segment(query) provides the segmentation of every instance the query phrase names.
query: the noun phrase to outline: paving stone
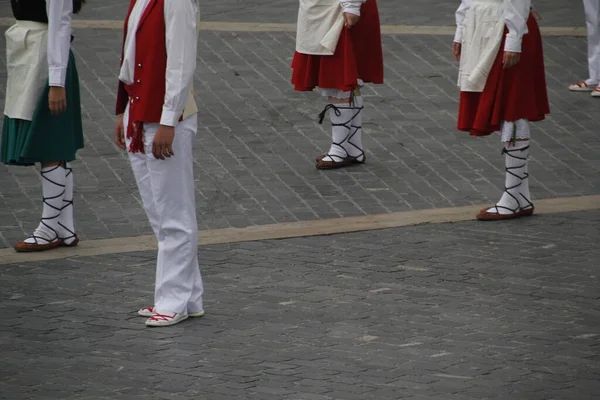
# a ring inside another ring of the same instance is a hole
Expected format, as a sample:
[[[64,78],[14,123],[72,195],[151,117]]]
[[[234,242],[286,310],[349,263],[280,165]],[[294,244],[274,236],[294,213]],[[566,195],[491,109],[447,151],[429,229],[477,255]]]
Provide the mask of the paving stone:
[[[139,261],[152,265],[153,252],[76,258],[45,262],[2,266],[1,273],[0,306],[4,323],[0,325],[0,348],[7,362],[0,367],[0,391],[7,394],[19,389],[19,399],[73,398],[175,398],[322,399],[473,398],[590,399],[599,391],[600,361],[597,356],[600,305],[597,290],[600,211],[537,216],[527,220],[493,224],[470,222],[317,237],[202,247],[199,252],[206,283],[206,317],[161,330],[146,329],[134,312],[152,297],[153,274],[140,274]],[[427,263],[411,262],[411,258],[427,255]],[[537,252],[541,249],[551,252],[551,262]],[[559,225],[562,235],[547,229]],[[405,268],[419,264],[424,271]],[[586,254],[572,263],[574,254]],[[467,279],[448,279],[456,275]]]
[[[299,94],[291,90],[289,61],[295,44],[293,33],[202,32],[199,41],[199,60],[195,83],[200,111],[198,140],[194,148],[199,226],[203,229],[237,227],[485,203],[496,201],[503,181],[502,161],[496,137],[478,141],[455,131],[457,64],[451,59],[450,36],[384,36],[387,84],[366,88],[367,110],[365,116],[366,143],[370,161],[365,165],[341,171],[316,172],[313,157],[328,147],[328,127],[317,125],[315,118],[324,103],[319,93]],[[73,45],[82,82],[82,102],[87,145],[74,165],[77,183],[75,212],[78,231],[83,240],[151,234],[126,157],[112,145],[113,109],[121,33],[117,30],[79,29]],[[535,125],[532,155],[532,191],[535,199],[600,193],[600,143],[596,136],[595,104],[588,96],[570,93],[564,87],[586,74],[585,38],[545,37],[545,53],[552,114],[547,121]],[[0,167],[0,247],[8,247],[35,228],[41,212],[39,177],[34,168]],[[213,4],[202,4],[205,19],[215,21],[294,22],[297,2],[290,0],[277,4],[252,1],[243,6],[229,0]],[[455,1],[436,1],[436,13],[429,13],[430,1],[401,6],[381,2],[384,23],[450,25]],[[549,0],[540,5],[547,25],[575,26],[583,23],[580,2],[567,8],[556,0]],[[88,3],[80,18],[121,19],[125,7],[115,0]],[[0,17],[9,15],[8,3],[0,4]],[[0,74],[5,74],[5,66],[0,64]]]

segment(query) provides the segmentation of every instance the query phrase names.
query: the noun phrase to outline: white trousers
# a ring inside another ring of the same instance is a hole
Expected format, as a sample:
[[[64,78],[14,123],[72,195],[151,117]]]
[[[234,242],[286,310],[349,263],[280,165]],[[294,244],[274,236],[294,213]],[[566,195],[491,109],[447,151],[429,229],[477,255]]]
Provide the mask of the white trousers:
[[[132,168],[147,215],[158,242],[158,251],[155,290],[155,311],[161,313],[177,313],[185,315],[189,312],[196,312],[203,309],[203,284],[198,261],[198,228],[196,215],[192,149],[197,130],[197,115],[192,115],[179,123],[175,129],[175,137],[173,145],[174,156],[163,160],[156,159],[152,154],[152,143],[159,127],[158,123],[144,123],[144,141],[145,153],[128,153]],[[124,117],[124,127],[128,126],[128,109]]]
[[[588,58],[589,78],[596,82],[600,82],[600,0],[584,0],[584,5],[588,38]]]

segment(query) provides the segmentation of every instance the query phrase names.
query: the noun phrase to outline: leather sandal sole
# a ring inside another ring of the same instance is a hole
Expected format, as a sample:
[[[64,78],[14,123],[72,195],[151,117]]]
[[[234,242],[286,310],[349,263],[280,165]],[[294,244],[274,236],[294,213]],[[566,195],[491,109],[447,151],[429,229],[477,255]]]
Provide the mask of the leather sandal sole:
[[[489,213],[487,210],[490,208],[483,209],[477,214],[476,218],[481,221],[494,221],[507,220],[519,218],[523,217],[532,216],[534,212],[534,207],[523,210],[510,214]]]
[[[349,157],[352,164],[364,164],[366,161],[366,155],[364,156],[362,161],[360,161],[355,158]],[[321,155],[316,157],[316,162],[318,163],[322,161],[326,156],[327,155]]]
[[[39,252],[51,250],[57,248],[61,246],[61,241],[57,241],[52,243],[44,244],[31,244],[23,242],[18,243],[13,247],[16,252],[23,253]]]

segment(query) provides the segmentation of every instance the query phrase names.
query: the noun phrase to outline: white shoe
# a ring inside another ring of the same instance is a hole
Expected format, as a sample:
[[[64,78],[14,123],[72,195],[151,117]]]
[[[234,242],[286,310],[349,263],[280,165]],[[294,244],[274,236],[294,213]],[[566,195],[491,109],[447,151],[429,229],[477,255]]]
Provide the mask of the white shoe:
[[[591,96],[594,97],[600,97],[600,85],[599,85],[592,91]]]
[[[156,308],[153,306],[149,307],[143,308],[138,311],[138,315],[144,317],[148,317],[146,318],[152,317],[155,313],[154,309]],[[204,310],[199,310],[201,311],[193,312],[188,312],[188,317],[200,317],[204,316]]]
[[[581,81],[581,82],[576,83],[569,86],[569,90],[571,91],[580,92],[590,92],[594,90],[594,88],[599,84],[590,84],[588,85],[585,81]]]
[[[176,313],[172,313],[166,314],[155,313],[155,314],[151,316],[147,321],[146,319],[145,325],[151,327],[162,327],[174,325],[187,319],[189,316]]]

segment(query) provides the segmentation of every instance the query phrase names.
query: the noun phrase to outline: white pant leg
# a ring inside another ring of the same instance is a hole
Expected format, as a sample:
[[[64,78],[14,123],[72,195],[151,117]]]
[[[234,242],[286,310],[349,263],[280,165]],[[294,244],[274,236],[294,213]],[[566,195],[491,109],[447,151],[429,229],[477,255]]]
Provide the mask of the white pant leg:
[[[156,312],[186,314],[190,311],[202,310],[202,294],[203,290],[198,261],[198,229],[195,204],[195,186],[193,172],[193,156],[192,149],[197,129],[197,115],[186,118],[176,126],[173,148],[175,155],[165,160],[155,159],[151,152],[153,139],[158,129],[158,124],[144,124],[144,143],[151,188],[158,217],[158,252],[155,297]]]
[[[158,241],[158,215],[152,194],[152,191],[150,181],[150,176],[147,163],[147,158],[146,154],[128,152],[129,159],[136,182],[142,199],[143,205],[151,226]],[[128,105],[124,115],[124,127],[128,126],[129,107]],[[126,144],[128,149],[131,142],[131,139],[126,139]]]
[[[586,17],[586,22],[588,37],[588,58],[589,78],[596,82],[600,82],[600,0],[584,0],[584,5]]]

